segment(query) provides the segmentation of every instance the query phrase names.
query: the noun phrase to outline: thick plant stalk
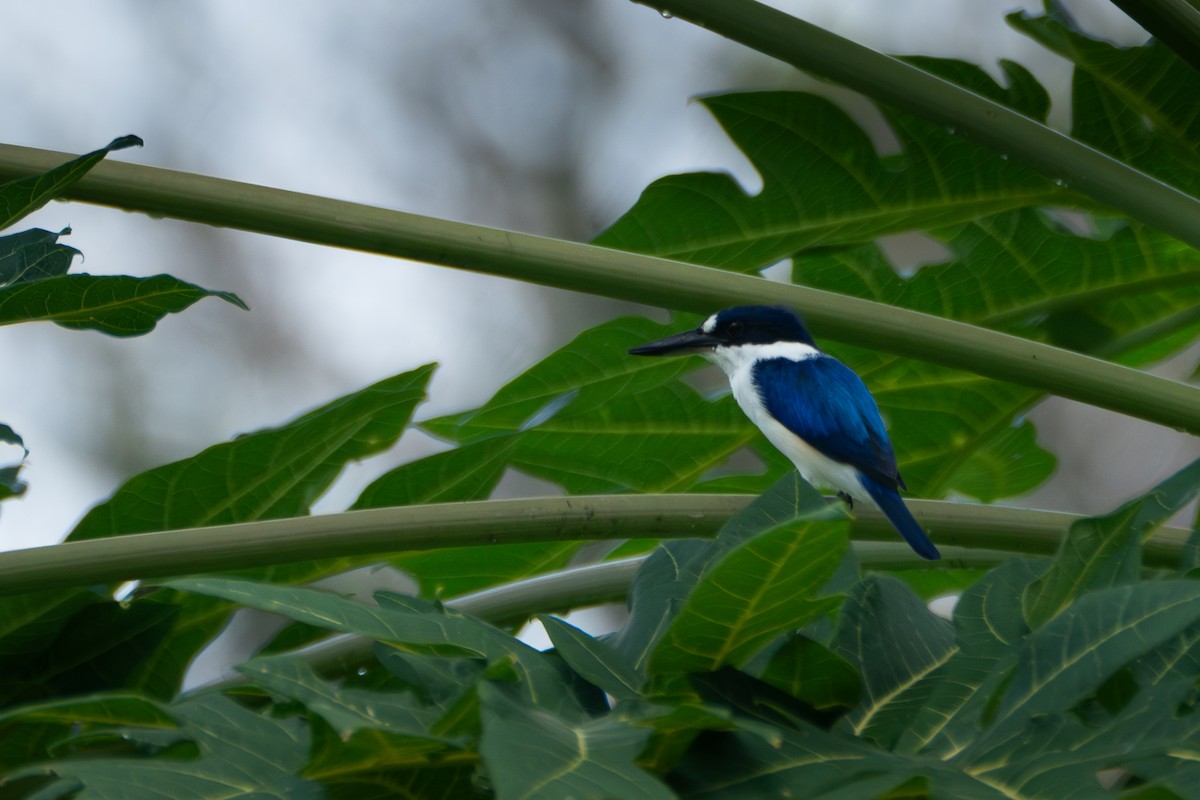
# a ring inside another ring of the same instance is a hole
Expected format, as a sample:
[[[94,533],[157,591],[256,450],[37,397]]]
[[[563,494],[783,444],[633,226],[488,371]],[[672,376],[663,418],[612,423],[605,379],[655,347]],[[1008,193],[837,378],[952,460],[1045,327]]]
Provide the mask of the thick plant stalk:
[[[733,304],[787,304],[804,313],[817,336],[911,357],[1034,388],[1200,435],[1200,389],[1069,351],[947,319],[834,293],[643,255],[422,216],[243,183],[117,162],[102,162],[67,192],[65,197],[151,214],[411,259],[528,281],[548,286],[706,314]],[[72,158],[67,154],[0,144],[0,181],[41,172]]]
[[[1173,50],[1175,54],[1188,63],[1195,69],[1200,70],[1200,9],[1193,0],[1111,0],[1120,8],[1154,36]]]
[[[748,495],[667,494],[582,496],[418,505],[112,537],[0,553],[0,595],[24,592],[223,571],[317,559],[455,547],[545,541],[712,537],[733,514],[754,499]],[[1054,552],[1067,527],[1079,517],[1066,513],[910,499],[909,507],[940,545],[1034,554]],[[1145,558],[1148,566],[1175,567],[1189,532],[1166,528],[1146,545]],[[857,507],[851,535],[859,541],[893,544],[897,536],[878,511]],[[917,565],[924,562],[901,548],[888,564]]]

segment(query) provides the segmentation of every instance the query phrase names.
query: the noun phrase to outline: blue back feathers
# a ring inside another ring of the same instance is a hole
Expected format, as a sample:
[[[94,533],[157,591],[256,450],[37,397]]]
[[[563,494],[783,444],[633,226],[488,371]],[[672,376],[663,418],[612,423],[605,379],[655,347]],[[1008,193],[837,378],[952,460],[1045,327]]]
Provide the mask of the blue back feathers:
[[[905,487],[897,469],[895,456],[876,403],[863,382],[853,371],[832,357],[823,355],[799,361],[782,358],[761,360],[753,366],[755,385],[767,410],[784,425],[821,453],[837,462],[849,464],[886,487]]]

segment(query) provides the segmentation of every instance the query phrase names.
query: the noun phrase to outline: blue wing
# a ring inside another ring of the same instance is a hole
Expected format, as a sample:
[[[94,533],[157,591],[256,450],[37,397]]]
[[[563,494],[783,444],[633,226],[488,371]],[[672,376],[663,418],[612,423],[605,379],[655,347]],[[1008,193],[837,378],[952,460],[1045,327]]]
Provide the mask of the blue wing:
[[[895,456],[875,401],[858,375],[833,357],[823,356],[797,361],[782,358],[759,361],[753,368],[754,380],[761,399],[771,415],[821,453],[837,462],[849,464],[884,487],[905,488],[898,471]]]

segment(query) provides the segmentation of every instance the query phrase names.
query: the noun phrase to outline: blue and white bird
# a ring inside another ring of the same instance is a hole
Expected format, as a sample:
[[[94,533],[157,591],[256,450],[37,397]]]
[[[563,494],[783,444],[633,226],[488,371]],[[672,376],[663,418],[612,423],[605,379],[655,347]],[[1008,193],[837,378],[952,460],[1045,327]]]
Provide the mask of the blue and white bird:
[[[726,309],[709,317],[699,328],[633,348],[630,354],[651,356],[699,354],[718,365],[728,376],[734,397],[747,416],[777,449],[789,458],[806,480],[815,485],[833,488],[846,502],[869,497],[916,552],[926,559],[939,559],[939,552],[907,508],[898,492],[906,487],[898,471],[894,452],[875,401],[860,377],[844,364],[820,350],[796,313],[782,307],[742,306]]]

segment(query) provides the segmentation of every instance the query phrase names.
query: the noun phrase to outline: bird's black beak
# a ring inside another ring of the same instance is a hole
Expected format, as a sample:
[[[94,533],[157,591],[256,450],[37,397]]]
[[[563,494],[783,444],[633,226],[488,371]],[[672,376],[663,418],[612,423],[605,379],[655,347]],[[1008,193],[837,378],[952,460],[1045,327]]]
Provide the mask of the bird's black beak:
[[[633,355],[665,356],[670,355],[684,355],[698,353],[711,349],[720,343],[717,338],[698,329],[671,336],[632,348],[628,352]]]

